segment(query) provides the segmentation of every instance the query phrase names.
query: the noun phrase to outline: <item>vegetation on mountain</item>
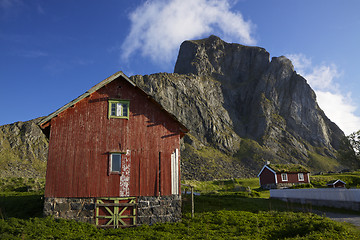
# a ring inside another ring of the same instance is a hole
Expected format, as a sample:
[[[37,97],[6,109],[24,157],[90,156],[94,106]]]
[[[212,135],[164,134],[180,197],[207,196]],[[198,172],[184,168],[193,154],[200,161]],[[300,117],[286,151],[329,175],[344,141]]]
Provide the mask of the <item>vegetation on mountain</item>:
[[[14,177],[18,176],[25,177],[45,177],[48,146],[48,140],[42,132],[37,124],[41,118],[36,119],[25,122],[18,122],[6,125],[0,126],[0,177]]]

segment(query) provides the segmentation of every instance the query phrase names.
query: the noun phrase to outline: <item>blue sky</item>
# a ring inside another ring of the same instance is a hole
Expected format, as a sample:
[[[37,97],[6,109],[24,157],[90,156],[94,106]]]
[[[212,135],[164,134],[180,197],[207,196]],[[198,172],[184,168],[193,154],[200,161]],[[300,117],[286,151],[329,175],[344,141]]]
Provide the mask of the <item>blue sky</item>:
[[[331,120],[338,124],[346,134],[360,129],[360,69],[359,65],[360,47],[360,0],[341,0],[237,0],[167,0],[138,1],[116,0],[0,0],[0,125],[27,120],[47,115],[64,105],[107,77],[120,70],[129,76],[136,74],[148,74],[160,72],[172,72],[181,42],[188,39],[199,39],[214,34],[229,42],[264,47],[273,57],[284,55],[292,60],[296,71],[305,77],[316,92],[319,104]]]

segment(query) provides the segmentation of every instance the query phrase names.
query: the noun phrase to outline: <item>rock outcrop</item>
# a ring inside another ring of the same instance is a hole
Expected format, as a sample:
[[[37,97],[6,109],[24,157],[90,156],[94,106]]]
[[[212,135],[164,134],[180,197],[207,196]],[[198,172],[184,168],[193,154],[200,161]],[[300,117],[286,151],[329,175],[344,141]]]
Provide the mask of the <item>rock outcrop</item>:
[[[48,148],[48,140],[37,124],[42,119],[40,118],[24,122],[18,122],[11,124],[0,126],[0,177],[44,177],[46,170],[46,164]]]
[[[246,46],[227,43],[214,35],[206,39],[182,42],[173,74],[164,73],[142,76],[133,76],[132,80],[150,94],[168,110],[177,116],[190,130],[190,136],[186,136],[183,154],[184,161],[184,177],[198,178],[200,173],[187,175],[187,169],[207,169],[211,168],[218,169],[212,177],[228,177],[225,171],[234,177],[257,173],[266,159],[276,163],[300,163],[315,171],[337,170],[354,164],[341,163],[335,158],[344,134],[334,123],[330,121],[319,107],[316,101],[316,95],[303,77],[296,73],[290,60],[283,56],[270,59],[270,54],[263,48]],[[195,153],[205,147],[220,151],[219,156],[212,165],[210,159],[215,160],[208,155],[204,161],[204,154]],[[220,167],[226,162],[224,169]],[[199,159],[195,162],[194,157]]]

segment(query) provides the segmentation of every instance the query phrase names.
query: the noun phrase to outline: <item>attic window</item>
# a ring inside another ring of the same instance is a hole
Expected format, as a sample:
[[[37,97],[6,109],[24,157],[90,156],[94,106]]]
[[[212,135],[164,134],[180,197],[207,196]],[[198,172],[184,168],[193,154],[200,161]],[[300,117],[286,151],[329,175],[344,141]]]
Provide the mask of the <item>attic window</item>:
[[[281,176],[282,181],[288,181],[287,173],[282,173]]]
[[[298,173],[298,181],[304,181],[304,174],[302,173]]]
[[[123,118],[128,119],[129,117],[129,101],[125,100],[109,100],[109,106],[108,117],[111,118]]]
[[[110,153],[109,162],[109,173],[114,174],[120,174],[121,172],[121,153]]]

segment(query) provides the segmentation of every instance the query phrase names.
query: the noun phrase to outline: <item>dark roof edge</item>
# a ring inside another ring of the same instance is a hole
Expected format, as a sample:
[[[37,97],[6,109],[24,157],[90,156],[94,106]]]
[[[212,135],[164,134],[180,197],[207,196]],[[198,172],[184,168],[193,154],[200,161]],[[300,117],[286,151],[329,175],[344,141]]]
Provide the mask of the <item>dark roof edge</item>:
[[[176,116],[167,111],[166,109],[151,96],[144,91],[143,89],[138,86],[132,81],[121,71],[119,71],[97,84],[81,95],[77,98],[68,103],[54,112],[50,114],[39,122],[38,124],[40,127],[51,120],[53,118],[70,107],[74,105],[78,102],[89,96],[91,94],[108,84],[114,80],[120,77],[122,77],[133,86],[138,88],[139,89],[156,103],[166,112],[177,122],[181,125],[181,131],[185,133],[189,131],[176,117]]]
[[[343,182],[341,183],[347,184],[345,182],[339,179],[335,180],[332,180],[326,183],[328,184],[325,185],[334,185],[338,182]]]

